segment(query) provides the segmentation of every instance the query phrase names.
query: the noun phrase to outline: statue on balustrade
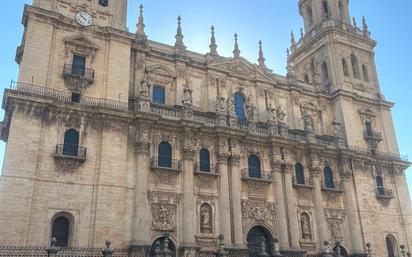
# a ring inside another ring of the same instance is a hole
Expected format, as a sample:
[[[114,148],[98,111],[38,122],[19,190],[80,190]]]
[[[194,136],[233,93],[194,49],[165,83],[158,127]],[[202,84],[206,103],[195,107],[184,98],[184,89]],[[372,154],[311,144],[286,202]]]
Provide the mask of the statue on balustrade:
[[[250,121],[252,121],[254,117],[254,113],[256,109],[256,108],[251,102],[250,97],[247,97],[246,103],[245,107],[247,116]]]
[[[314,124],[313,117],[309,112],[308,110],[304,110],[303,115],[304,127],[305,131],[309,131],[313,132],[314,130]]]
[[[189,87],[189,83],[187,82],[184,87],[183,92],[183,97],[182,102],[183,106],[191,106],[193,101],[192,96],[193,89],[192,91]]]
[[[225,110],[225,96],[224,98],[222,92],[219,88],[218,93],[216,97],[216,111],[219,112],[224,112]]]

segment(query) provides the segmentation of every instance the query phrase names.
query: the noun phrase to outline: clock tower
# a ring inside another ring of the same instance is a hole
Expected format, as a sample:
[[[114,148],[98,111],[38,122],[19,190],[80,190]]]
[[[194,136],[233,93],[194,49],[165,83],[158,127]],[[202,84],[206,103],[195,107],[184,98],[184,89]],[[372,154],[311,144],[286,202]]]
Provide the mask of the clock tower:
[[[87,97],[107,98],[113,100],[127,102],[128,98],[129,76],[130,53],[131,43],[134,38],[127,31],[126,22],[127,0],[34,0],[32,5],[26,5],[23,17],[23,24],[25,28],[22,44],[17,48],[16,60],[20,67],[19,82],[33,84],[45,87],[49,87],[68,95],[76,102],[80,102]]]
[[[122,30],[126,30],[127,6],[127,0],[70,0],[72,1],[64,0],[33,0],[33,6],[34,6],[53,11],[62,14],[67,17],[72,18],[78,13],[83,12],[89,14],[93,19],[94,24],[103,27],[107,26]]]

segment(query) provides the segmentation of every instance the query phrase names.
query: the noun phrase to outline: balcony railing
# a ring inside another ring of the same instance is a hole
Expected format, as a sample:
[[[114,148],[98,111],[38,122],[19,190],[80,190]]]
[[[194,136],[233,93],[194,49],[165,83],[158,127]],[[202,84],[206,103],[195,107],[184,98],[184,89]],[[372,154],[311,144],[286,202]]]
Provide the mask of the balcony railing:
[[[56,147],[55,157],[62,158],[71,158],[75,159],[84,160],[86,159],[87,148],[83,147],[78,147],[78,145],[61,144],[57,144]]]
[[[208,164],[195,163],[194,165],[194,169],[195,173],[208,174],[214,175],[218,175],[219,173],[217,168],[218,167],[212,164],[206,165]]]
[[[382,134],[379,132],[372,130],[364,130],[364,139],[368,141],[372,141],[379,142],[382,140]]]
[[[57,90],[55,89],[22,82],[16,82],[12,81],[10,89],[19,92],[32,95],[46,97],[52,99],[70,103],[72,102],[72,95],[70,92]],[[127,102],[122,102],[109,99],[97,98],[85,96],[81,96],[79,104],[87,106],[115,110],[129,111]]]
[[[355,146],[351,145],[348,147],[350,151],[356,152],[362,154],[371,155],[378,159],[387,160],[395,160],[408,161],[408,156],[406,155],[400,155],[399,153],[393,152],[389,152],[379,151],[375,150],[373,151],[369,148],[359,146]]]
[[[333,186],[327,186],[324,182],[322,185],[322,190],[325,191],[331,191],[344,192],[344,187],[343,182],[335,182]]]
[[[242,179],[247,180],[256,180],[272,182],[274,178],[271,172],[264,171],[260,171],[260,175],[256,174],[258,176],[251,176],[248,168],[241,170],[241,175]]]
[[[94,81],[95,73],[93,69],[88,69],[83,67],[75,66],[69,64],[65,64],[64,67],[63,74],[66,76],[71,76],[85,79],[87,80]]]
[[[165,158],[164,158],[155,157],[151,159],[151,165],[152,169],[163,169],[170,170],[181,171],[182,168],[180,160],[169,159]]]
[[[374,191],[376,191],[376,196],[377,198],[390,199],[394,198],[394,195],[392,189],[380,188],[378,188]]]
[[[296,176],[293,176],[292,180],[294,188],[295,187],[308,187],[313,188],[314,186],[313,179],[309,177],[305,177],[304,179],[304,183],[298,183]]]

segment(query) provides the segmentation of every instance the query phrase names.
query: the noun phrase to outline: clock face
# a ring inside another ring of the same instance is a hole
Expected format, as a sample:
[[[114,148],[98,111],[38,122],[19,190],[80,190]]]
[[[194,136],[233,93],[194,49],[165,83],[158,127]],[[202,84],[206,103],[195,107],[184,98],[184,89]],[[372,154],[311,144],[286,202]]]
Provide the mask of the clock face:
[[[89,14],[86,12],[78,12],[75,17],[76,22],[77,22],[82,26],[91,26],[93,23],[93,19],[90,14]]]

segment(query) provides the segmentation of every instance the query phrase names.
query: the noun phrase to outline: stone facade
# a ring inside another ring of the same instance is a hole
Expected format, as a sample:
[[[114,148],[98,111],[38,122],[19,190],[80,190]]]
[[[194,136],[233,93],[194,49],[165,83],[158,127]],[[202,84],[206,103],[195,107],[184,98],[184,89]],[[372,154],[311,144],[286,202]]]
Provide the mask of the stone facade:
[[[23,18],[25,29],[23,40],[17,51],[16,59],[20,66],[19,81],[5,93],[3,104],[6,114],[1,127],[1,137],[7,144],[0,188],[0,245],[46,246],[50,243],[54,218],[63,215],[70,221],[68,246],[77,247],[98,247],[109,238],[115,247],[148,246],[167,232],[176,248],[189,255],[198,249],[217,250],[219,234],[224,234],[224,244],[230,248],[250,248],[254,229],[259,228],[271,242],[278,238],[282,250],[322,252],[323,241],[340,242],[349,254],[363,254],[367,242],[372,243],[376,256],[387,256],[386,237],[393,238],[397,249],[401,244],[412,250],[412,209],[404,172],[409,163],[399,155],[391,113],[392,103],[386,101],[380,90],[374,59],[375,44],[364,19],[361,29],[349,19],[348,0],[301,0],[298,7],[306,25],[299,41],[293,35],[288,53],[288,76],[275,75],[266,67],[261,41],[257,65],[241,57],[236,34],[233,58],[218,55],[213,26],[209,53],[201,54],[188,51],[183,43],[182,22],[179,16],[175,46],[169,46],[149,40],[145,33],[142,5],[136,33],[126,32],[126,0],[108,1],[107,7],[94,0],[36,0],[25,8]],[[79,139],[75,155],[65,153],[65,132],[71,129],[77,131]],[[161,164],[159,153],[162,142],[171,146],[170,166]],[[201,149],[207,149],[210,159],[207,172],[199,168]],[[82,74],[76,74],[71,66],[76,55],[85,58]],[[155,85],[164,88],[164,104],[153,102]],[[258,159],[259,167],[253,171],[251,157]],[[302,168],[303,174],[298,178],[298,163]],[[78,12],[87,12],[77,22]],[[383,182],[382,187],[377,186],[378,176]],[[85,23],[90,16],[93,24]]]

